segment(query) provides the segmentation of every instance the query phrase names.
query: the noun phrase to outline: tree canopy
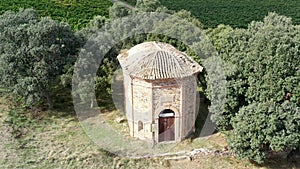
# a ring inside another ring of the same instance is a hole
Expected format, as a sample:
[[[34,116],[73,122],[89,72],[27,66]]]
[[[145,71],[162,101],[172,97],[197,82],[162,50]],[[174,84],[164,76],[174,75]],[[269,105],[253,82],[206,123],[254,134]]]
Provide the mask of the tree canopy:
[[[228,95],[226,107],[226,112],[221,112],[225,120],[218,122],[223,126],[231,125],[229,119],[238,111],[240,107],[245,106],[254,102],[263,102],[272,100],[276,102],[280,103],[287,99],[299,105],[299,65],[300,61],[299,38],[299,26],[293,25],[291,19],[274,13],[270,13],[263,22],[255,21],[251,23],[247,29],[231,29],[230,27],[220,26],[209,33],[212,37],[214,44],[219,51],[221,58],[232,65],[233,71],[231,71],[226,80],[230,83],[228,87]]]
[[[7,12],[0,16],[0,45],[0,85],[13,93],[16,98],[20,98],[25,105],[29,106],[33,106],[40,101],[47,100],[49,108],[53,108],[51,93],[51,86],[57,79],[57,77],[64,73],[69,65],[70,66],[75,62],[77,50],[79,43],[71,29],[66,23],[57,23],[48,17],[39,19],[33,9],[25,9],[16,13],[12,12]]]
[[[261,162],[267,150],[281,151],[290,148],[295,148],[295,145],[300,145],[299,136],[299,129],[300,125],[295,120],[300,118],[300,115],[294,111],[300,106],[300,78],[299,73],[300,57],[300,41],[299,26],[293,24],[290,18],[273,13],[269,13],[262,22],[258,21],[254,21],[249,25],[247,29],[233,29],[223,25],[210,32],[211,37],[223,60],[231,65],[232,70],[227,76],[228,85],[225,111],[221,112],[215,112],[215,115],[219,127],[224,129],[233,127],[234,133],[231,142],[231,146],[238,156],[245,157]],[[295,131],[290,131],[291,118],[294,118]],[[272,139],[280,135],[282,135],[281,141]],[[292,137],[296,143],[292,146],[290,142]],[[275,130],[268,127],[276,125]],[[288,105],[290,109],[284,109]],[[267,127],[266,131],[261,128]],[[273,144],[281,144],[276,146]],[[282,133],[285,133],[284,137]]]
[[[232,136],[229,141],[229,144],[232,149],[237,155],[238,157],[253,160],[259,163],[262,163],[268,154],[272,154],[272,151],[281,152],[295,149],[299,148],[300,136],[300,108],[294,103],[287,101],[281,104],[276,103],[269,101],[270,102],[257,103],[259,102],[253,103],[240,109],[238,114],[232,119],[234,128]]]

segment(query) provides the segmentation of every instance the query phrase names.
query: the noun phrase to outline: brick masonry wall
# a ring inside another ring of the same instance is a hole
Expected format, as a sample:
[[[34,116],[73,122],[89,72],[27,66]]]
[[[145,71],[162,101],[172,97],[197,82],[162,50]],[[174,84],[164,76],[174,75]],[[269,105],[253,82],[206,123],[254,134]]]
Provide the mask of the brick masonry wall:
[[[183,103],[182,110],[181,110],[183,115],[182,122],[182,132],[183,132],[181,137],[183,138],[187,136],[194,128],[194,124],[196,119],[196,99],[197,85],[197,81],[195,77],[193,76],[191,77],[190,77],[183,79],[182,89],[183,91],[182,101]]]
[[[166,109],[172,109],[175,113],[175,134],[175,140],[178,141],[182,140],[193,128],[195,120],[195,110],[196,78],[192,77],[176,80],[172,79],[168,79],[152,81],[147,81],[140,79],[132,79],[128,76],[124,78],[124,82],[126,97],[126,111],[128,122],[130,127],[131,135],[138,138],[145,140],[152,141],[154,135],[155,140],[158,141],[158,120],[160,112]],[[132,114],[132,110],[134,111]]]

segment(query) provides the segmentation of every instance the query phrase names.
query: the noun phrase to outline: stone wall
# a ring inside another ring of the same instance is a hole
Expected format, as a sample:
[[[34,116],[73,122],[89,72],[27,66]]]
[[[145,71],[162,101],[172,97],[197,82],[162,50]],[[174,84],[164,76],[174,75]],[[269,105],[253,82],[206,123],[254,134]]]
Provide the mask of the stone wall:
[[[155,124],[155,133],[154,138],[158,143],[159,137],[159,115],[162,111],[166,109],[170,109],[174,111],[175,115],[175,119],[174,123],[175,127],[175,138],[175,142],[181,141],[180,136],[181,126],[180,128],[181,118],[181,112],[180,110],[182,105],[181,102],[181,94],[182,96],[181,87],[181,83],[183,83],[179,80],[171,79],[166,79],[162,81],[157,81],[153,82],[153,116]]]
[[[130,132],[130,134],[133,138],[133,128],[134,124],[133,126],[132,115],[132,95],[131,80],[130,76],[126,74],[122,74],[124,75],[124,91],[125,95],[124,99],[125,98],[124,102],[127,120]]]
[[[154,119],[158,118],[160,112],[164,110],[165,109],[170,109],[172,106],[173,111],[175,112],[175,116],[181,116],[180,111],[179,111],[181,107],[181,81],[177,81],[173,79],[168,79],[164,81],[158,81],[153,83],[153,113]]]
[[[141,79],[133,79],[132,82],[133,105],[134,117],[133,119],[134,123],[134,136],[143,139],[147,139],[152,140],[151,123],[152,125],[152,84]]]
[[[194,130],[194,125],[196,118],[196,99],[197,85],[197,81],[196,77],[192,76],[193,77],[188,77],[183,79],[182,82],[182,104],[183,102],[182,110],[181,110],[183,115],[182,120],[182,132],[183,132],[181,137],[184,138],[192,131]]]
[[[197,83],[195,76],[177,80],[173,79],[168,79],[151,81],[147,81],[140,79],[132,79],[128,76],[124,77],[124,82],[126,97],[126,113],[131,133],[131,136],[150,141],[154,139],[158,142],[158,126],[159,114],[166,109],[170,109],[174,111],[175,115],[175,141],[181,141],[189,132],[193,130],[195,119],[195,117],[196,81]]]

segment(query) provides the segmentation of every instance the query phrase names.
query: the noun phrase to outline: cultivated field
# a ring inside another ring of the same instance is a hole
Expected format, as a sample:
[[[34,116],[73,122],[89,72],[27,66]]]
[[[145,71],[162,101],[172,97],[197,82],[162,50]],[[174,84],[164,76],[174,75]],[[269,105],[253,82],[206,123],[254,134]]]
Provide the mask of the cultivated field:
[[[40,17],[49,16],[55,20],[68,22],[72,27],[74,29],[81,29],[96,15],[108,16],[108,9],[113,3],[109,0],[52,0],[13,0],[14,1],[8,0],[0,0],[0,15],[9,10],[14,11],[19,11],[20,8],[34,8],[38,13]]]
[[[165,6],[169,9],[176,10],[184,9],[190,11],[195,16],[203,23],[205,27],[215,27],[220,24],[225,24],[230,25],[234,27],[241,27],[245,28],[252,21],[262,20],[269,12],[273,12],[293,18],[294,23],[300,24],[300,0],[270,0],[266,1],[256,0],[160,0],[161,4]],[[133,5],[137,1],[133,0],[122,0]]]
[[[297,0],[270,0],[266,1],[254,0],[229,0],[227,1],[221,0],[160,0],[161,4],[165,6],[169,9],[176,10],[184,9],[189,11],[203,23],[206,28],[211,27],[215,27],[220,24],[226,24],[235,27],[246,27],[251,21],[258,20],[262,20],[269,12],[273,12],[293,18],[294,23],[300,23],[300,2]],[[52,1],[42,0],[38,1],[34,0],[17,0],[13,1],[7,0],[2,0],[0,3],[0,14],[8,10],[17,11],[21,8],[33,8],[38,11],[40,16],[50,16],[55,20],[68,22],[74,29],[81,29],[96,15],[108,16],[108,9],[113,3],[109,0],[92,0],[88,1],[82,0],[50,0]],[[132,5],[135,5],[136,0],[123,0],[123,1]]]

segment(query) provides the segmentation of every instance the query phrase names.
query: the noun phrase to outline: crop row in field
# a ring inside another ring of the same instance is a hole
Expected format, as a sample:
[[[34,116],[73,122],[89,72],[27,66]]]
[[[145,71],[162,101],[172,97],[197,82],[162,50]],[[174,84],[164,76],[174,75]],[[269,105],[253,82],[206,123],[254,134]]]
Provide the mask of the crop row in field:
[[[299,24],[300,22],[300,4],[299,0],[268,0],[266,1],[256,0],[192,0],[160,0],[163,5],[170,9],[175,10],[185,9],[191,11],[193,15],[197,17],[204,25],[206,27],[214,27],[220,24],[226,24],[235,27],[246,27],[252,20],[262,20],[264,16],[266,16],[268,12],[273,12],[293,18],[294,23]],[[55,20],[68,22],[72,27],[74,29],[81,29],[96,15],[108,16],[108,8],[113,4],[108,0],[38,0],[40,1],[32,0],[0,0],[0,14],[1,14],[8,10],[17,11],[21,8],[34,8],[42,16],[50,16]],[[136,0],[123,0],[123,1],[133,5],[135,4]]]
[[[161,3],[171,9],[179,10],[180,9],[185,9],[190,11],[203,22],[205,26],[214,27],[219,24],[222,23],[230,25],[234,27],[246,27],[248,23],[254,20],[262,20],[269,12],[273,12],[290,17],[292,17],[295,23],[300,23],[300,4],[299,0],[270,0],[266,1],[256,0],[209,0],[187,0],[183,1],[179,0],[161,0]]]
[[[51,16],[55,20],[68,22],[72,27],[74,29],[81,29],[96,15],[108,16],[108,9],[113,3],[108,0],[88,0],[90,1],[84,0],[37,0],[0,0],[0,14],[2,14],[6,11],[10,10],[13,11],[17,11],[21,8],[32,8],[36,10],[40,16]]]
[[[161,4],[165,6],[169,9],[176,10],[184,9],[190,11],[195,16],[203,23],[205,27],[215,27],[220,24],[230,25],[234,27],[240,27],[245,28],[251,21],[256,20],[261,20],[270,12],[275,12],[281,15],[284,15],[292,18],[295,24],[300,24],[300,0],[236,0],[160,0]],[[135,4],[135,0],[122,0],[131,4]]]

